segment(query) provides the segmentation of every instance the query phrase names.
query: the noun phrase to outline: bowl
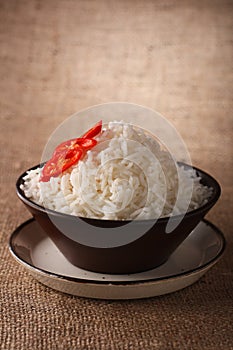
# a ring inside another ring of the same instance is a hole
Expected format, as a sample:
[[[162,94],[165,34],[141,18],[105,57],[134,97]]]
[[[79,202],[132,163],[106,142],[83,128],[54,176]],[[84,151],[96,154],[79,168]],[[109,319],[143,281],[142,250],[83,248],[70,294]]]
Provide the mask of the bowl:
[[[20,199],[33,216],[38,223],[55,244],[68,261],[74,265],[87,270],[103,273],[116,274],[124,274],[140,272],[152,269],[166,262],[170,256],[192,231],[217,201],[220,195],[221,191],[219,184],[214,178],[205,172],[197,168],[185,164],[185,167],[194,169],[201,178],[201,183],[213,189],[211,196],[205,204],[194,210],[189,211],[184,215],[178,215],[170,217],[163,217],[156,220],[142,220],[126,221],[90,219],[62,213],[47,209],[37,204],[26,197],[20,186],[23,182],[23,178],[26,174],[26,171],[19,177],[16,184],[17,194]],[[175,228],[171,233],[167,233],[166,229],[169,219]],[[114,238],[119,236],[125,239],[124,244],[114,243]],[[113,244],[109,244],[108,237],[111,237]],[[37,169],[38,165],[28,170]],[[94,240],[98,244],[93,244]],[[105,238],[108,243],[104,242]]]

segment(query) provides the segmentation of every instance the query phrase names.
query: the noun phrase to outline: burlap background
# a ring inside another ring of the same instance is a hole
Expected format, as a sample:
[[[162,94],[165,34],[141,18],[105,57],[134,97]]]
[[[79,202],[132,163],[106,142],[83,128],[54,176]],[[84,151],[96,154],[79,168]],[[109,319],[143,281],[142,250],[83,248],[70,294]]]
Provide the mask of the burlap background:
[[[233,349],[232,320],[232,267],[233,263],[232,246],[232,127],[232,37],[233,1],[180,1],[164,0],[156,1],[128,0],[124,1],[26,0],[0,0],[1,79],[0,77],[1,137],[1,173],[0,218],[1,222],[0,241],[1,266],[0,270],[1,284],[1,324],[0,339],[1,349],[44,349],[162,349]],[[182,291],[169,295],[146,300],[119,302],[88,300],[61,294],[39,284],[10,257],[8,250],[8,240],[12,231],[30,216],[16,197],[14,186],[17,176],[27,168],[39,162],[43,147],[51,132],[69,115],[85,107],[100,103],[120,100],[142,104],[157,110],[167,117],[182,135],[190,151],[194,164],[209,172],[220,181],[223,191],[221,199],[207,217],[224,232],[228,242],[228,248],[222,260],[196,284]]]

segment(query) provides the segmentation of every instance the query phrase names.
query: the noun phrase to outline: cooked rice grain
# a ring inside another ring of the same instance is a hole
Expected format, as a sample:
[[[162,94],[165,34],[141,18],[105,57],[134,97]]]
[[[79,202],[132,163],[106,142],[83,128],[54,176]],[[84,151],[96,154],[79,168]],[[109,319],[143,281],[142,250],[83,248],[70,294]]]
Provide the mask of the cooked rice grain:
[[[163,150],[155,138],[142,130],[132,125],[119,122],[111,122],[98,138],[98,145],[88,152],[84,159],[66,171],[62,176],[52,178],[47,182],[39,182],[41,168],[30,170],[24,178],[24,183],[21,187],[27,197],[33,201],[47,208],[68,214],[93,218],[118,220],[135,219],[148,219],[180,214],[203,205],[211,194],[211,189],[201,184],[200,179],[193,169],[186,169],[182,166],[178,166],[167,151]]]

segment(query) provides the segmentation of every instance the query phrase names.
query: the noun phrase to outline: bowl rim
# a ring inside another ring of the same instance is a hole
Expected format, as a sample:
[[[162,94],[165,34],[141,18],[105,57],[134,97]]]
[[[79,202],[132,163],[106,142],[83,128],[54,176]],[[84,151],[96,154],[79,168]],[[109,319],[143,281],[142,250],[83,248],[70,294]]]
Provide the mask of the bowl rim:
[[[60,212],[50,209],[38,204],[25,196],[24,191],[20,187],[23,181],[23,177],[26,176],[28,171],[43,167],[44,163],[40,163],[23,172],[18,178],[16,182],[16,192],[18,196],[24,203],[33,208],[48,215],[50,215],[67,218],[79,218],[84,220],[96,222],[99,221],[103,221],[115,223],[123,223],[127,224],[133,221],[138,224],[154,222],[155,219],[127,220],[113,220],[93,218],[85,217],[76,215],[68,214]],[[169,219],[174,220],[178,220],[184,217],[191,217],[211,207],[216,203],[219,198],[221,194],[221,188],[219,184],[216,179],[206,172],[194,166],[187,164],[183,162],[176,162],[181,166],[183,166],[195,170],[202,177],[203,175],[209,179],[212,183],[213,192],[206,203],[199,207],[178,215],[162,217],[156,219],[156,222],[162,223],[163,222],[167,222]]]

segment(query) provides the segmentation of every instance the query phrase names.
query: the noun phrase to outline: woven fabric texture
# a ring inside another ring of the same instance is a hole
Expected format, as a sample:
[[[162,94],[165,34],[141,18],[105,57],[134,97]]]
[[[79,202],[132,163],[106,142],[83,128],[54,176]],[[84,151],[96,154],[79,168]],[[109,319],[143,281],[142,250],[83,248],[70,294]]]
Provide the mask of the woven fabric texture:
[[[233,349],[232,315],[233,272],[232,168],[233,156],[232,152],[233,122],[232,113],[233,51],[232,44],[233,2],[225,0],[184,1],[162,0],[121,0],[117,1],[93,0],[47,0],[0,1],[0,112],[1,128],[0,147],[1,151],[0,196],[0,348],[4,350],[51,350],[55,349],[76,350],[123,349],[142,350]],[[13,230],[31,216],[15,195],[15,181],[20,173],[39,162],[44,146],[53,130],[64,120],[75,112],[89,106],[110,101],[121,101],[132,102],[150,107],[160,112],[175,126],[187,145],[194,165],[212,174],[222,185],[222,197],[206,217],[224,232],[228,245],[223,258],[197,283],[181,291],[169,295],[136,301],[101,301],[75,297],[51,290],[34,280],[10,255],[8,248],[8,240]]]

